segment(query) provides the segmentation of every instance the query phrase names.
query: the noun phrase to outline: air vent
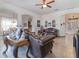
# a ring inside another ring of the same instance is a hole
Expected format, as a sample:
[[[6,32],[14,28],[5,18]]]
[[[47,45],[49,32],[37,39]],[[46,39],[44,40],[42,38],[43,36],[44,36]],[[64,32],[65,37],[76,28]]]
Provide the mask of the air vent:
[[[59,9],[54,9],[54,11],[59,11]]]

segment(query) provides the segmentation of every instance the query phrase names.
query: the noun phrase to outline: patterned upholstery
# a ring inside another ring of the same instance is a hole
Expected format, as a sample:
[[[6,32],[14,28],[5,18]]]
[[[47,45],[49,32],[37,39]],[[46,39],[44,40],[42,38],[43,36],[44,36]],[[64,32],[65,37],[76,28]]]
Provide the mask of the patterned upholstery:
[[[32,55],[36,58],[38,58],[45,57],[52,48],[53,44],[52,45],[53,41],[53,37],[54,39],[55,37],[50,35],[48,36],[44,36],[42,40],[42,38],[38,39],[34,38],[33,36],[29,36],[30,41],[31,43],[31,47],[30,51]]]
[[[45,29],[41,30],[43,31],[39,30],[38,33],[41,33],[43,35],[53,35],[58,36],[58,30],[54,28],[49,28]]]

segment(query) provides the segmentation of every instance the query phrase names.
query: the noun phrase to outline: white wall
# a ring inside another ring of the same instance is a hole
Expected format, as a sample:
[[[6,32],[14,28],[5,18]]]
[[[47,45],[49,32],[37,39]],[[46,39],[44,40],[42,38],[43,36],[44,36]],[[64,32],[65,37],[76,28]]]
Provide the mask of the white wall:
[[[60,15],[56,15],[52,13],[51,14],[43,15],[42,18],[41,22],[42,20],[42,25],[45,26],[45,20],[49,21],[47,22],[52,22],[52,20],[55,20],[56,22],[56,27],[54,28],[58,28],[56,29],[60,30],[60,24],[61,16]],[[60,32],[60,31],[59,30],[59,32]],[[59,35],[60,35],[60,34],[59,33]]]
[[[65,22],[64,14],[71,13],[79,13],[79,8],[72,9],[68,10],[64,10],[52,13],[48,14],[42,15],[41,16],[32,12],[22,8],[12,5],[11,5],[7,3],[1,2],[0,0],[0,5],[1,3],[0,8],[1,9],[5,9],[13,11],[16,13],[17,13],[18,17],[18,24],[21,25],[22,24],[22,20],[21,16],[24,14],[33,16],[32,25],[32,27],[33,31],[37,31],[38,30],[37,25],[37,20],[41,20],[41,25],[45,26],[45,20],[48,20],[50,22],[55,19],[56,21],[56,28],[59,29],[59,34],[60,36],[64,36],[65,34],[65,26],[64,25],[62,26],[60,25],[64,22]]]
[[[36,20],[39,18],[40,19],[39,15],[40,17],[40,15],[34,13],[25,9],[19,7],[6,3],[0,1],[0,5],[1,3],[0,8],[1,9],[6,10],[10,10],[14,12],[18,15],[18,25],[22,25],[22,16],[23,14],[27,15],[31,15],[33,18],[33,22],[32,20],[33,24],[32,22],[33,26],[32,24],[33,30],[34,31],[36,31],[35,27],[36,29]]]
[[[51,20],[55,19],[56,21],[56,28],[59,29],[59,35],[61,36],[65,36],[66,33],[65,30],[66,32],[65,28],[65,24],[62,23],[65,23],[65,16],[64,15],[68,13],[79,13],[79,8],[73,8],[75,9],[64,10],[52,13],[48,14],[42,16],[42,21],[41,19],[43,27],[45,24],[45,20],[51,21]],[[61,25],[62,24],[64,25]]]

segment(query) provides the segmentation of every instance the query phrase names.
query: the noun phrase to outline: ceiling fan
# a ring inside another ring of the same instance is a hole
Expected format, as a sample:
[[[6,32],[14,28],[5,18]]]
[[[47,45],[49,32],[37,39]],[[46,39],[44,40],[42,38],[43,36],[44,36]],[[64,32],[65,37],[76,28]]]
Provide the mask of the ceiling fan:
[[[41,9],[45,8],[46,7],[52,8],[51,7],[53,6],[48,5],[54,2],[56,1],[54,0],[50,1],[46,3],[46,0],[43,0],[43,3],[41,4],[36,4],[36,6],[42,6]]]

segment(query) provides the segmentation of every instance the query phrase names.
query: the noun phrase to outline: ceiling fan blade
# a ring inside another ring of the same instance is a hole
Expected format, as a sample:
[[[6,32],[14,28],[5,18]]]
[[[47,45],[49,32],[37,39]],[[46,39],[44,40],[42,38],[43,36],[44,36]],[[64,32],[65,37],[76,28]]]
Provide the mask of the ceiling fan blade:
[[[43,4],[45,4],[46,0],[43,0]]]
[[[40,6],[44,4],[42,4],[36,4],[36,6]]]
[[[47,3],[48,4],[55,2],[54,0]]]
[[[52,8],[50,5],[47,5],[47,7]]]
[[[40,8],[43,9],[43,6]]]

